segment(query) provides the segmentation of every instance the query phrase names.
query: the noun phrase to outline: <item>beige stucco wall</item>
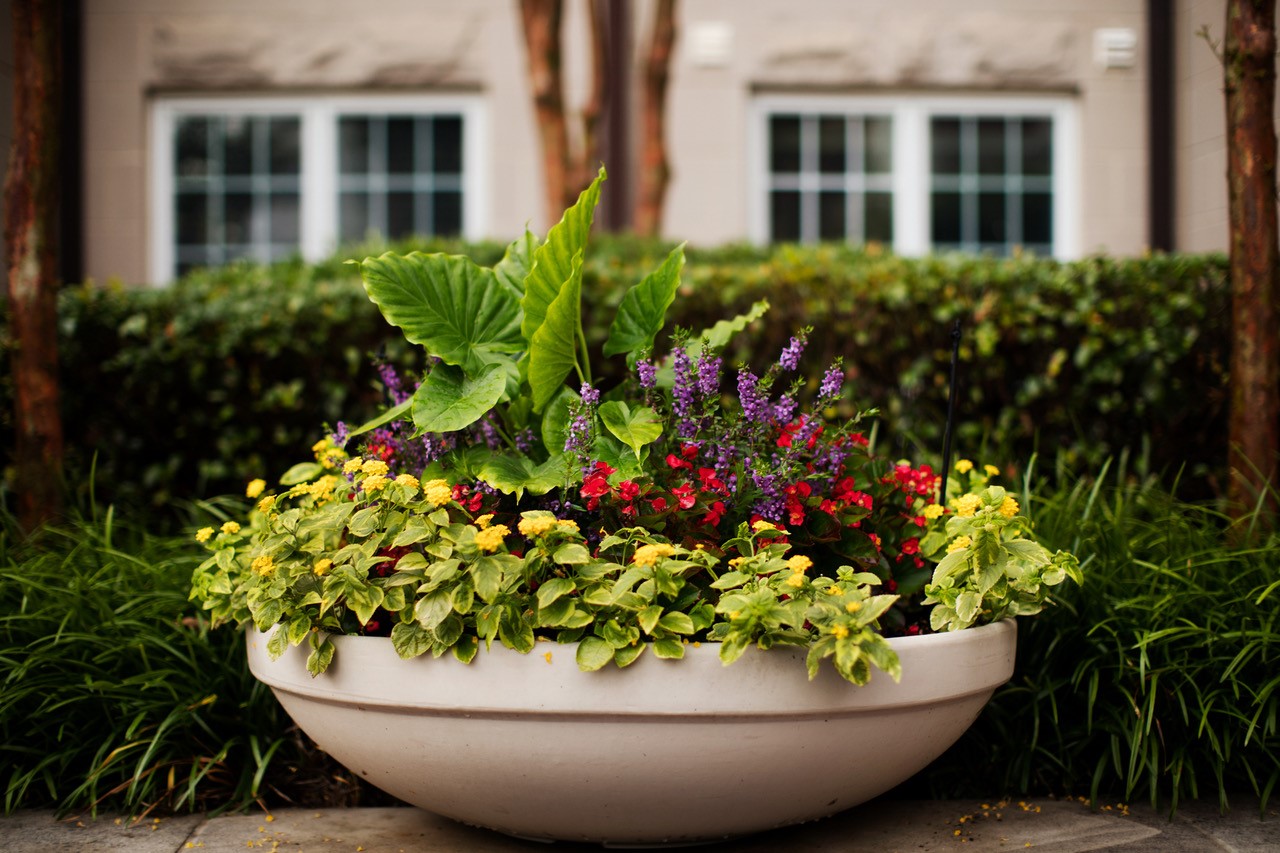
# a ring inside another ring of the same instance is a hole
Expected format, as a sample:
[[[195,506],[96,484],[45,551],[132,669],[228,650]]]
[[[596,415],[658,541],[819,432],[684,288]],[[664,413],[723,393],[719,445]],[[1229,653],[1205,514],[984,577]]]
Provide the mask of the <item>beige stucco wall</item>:
[[[942,0],[756,0],[700,0],[680,5],[682,39],[673,68],[669,122],[674,170],[665,225],[668,235],[708,243],[742,238],[748,231],[747,153],[740,143],[753,91],[865,93],[882,91],[971,93],[996,90],[1008,93],[1073,92],[1079,106],[1081,200],[1079,252],[1139,253],[1147,240],[1146,208],[1145,3],[1140,0],[1064,3],[1059,0],[990,0],[963,4]],[[1131,69],[1103,69],[1092,61],[1094,29],[1106,27],[1131,27],[1139,36],[1137,60]],[[707,22],[727,23],[732,39],[731,58],[719,68],[694,63],[688,33]]]
[[[748,116],[754,92],[1065,93],[1078,105],[1079,164],[1078,252],[1139,253],[1147,243],[1145,0],[988,0],[964,5],[942,0],[692,0],[681,4],[669,97],[668,134],[673,172],[663,229],[668,236],[708,245],[749,235]],[[484,97],[489,122],[485,236],[508,239],[528,222],[543,231],[540,166],[515,0],[368,0],[360,5],[331,0],[96,0],[85,4],[85,270],[90,277],[144,281],[147,274],[148,105],[161,94],[310,92],[479,91]],[[1137,59],[1131,68],[1105,70],[1093,61],[1094,31],[1106,27],[1129,27],[1138,35]],[[1213,189],[1190,158],[1180,152],[1182,191],[1199,194],[1191,201],[1179,200],[1179,238],[1201,240],[1213,229],[1194,224],[1192,212]],[[690,47],[695,26],[721,23],[731,36],[726,60],[708,65],[696,62]],[[1190,28],[1183,20],[1222,0],[1179,5],[1179,74],[1189,73],[1182,56]],[[644,45],[654,0],[634,0],[636,47]],[[569,93],[583,92],[582,62],[571,54]]]
[[[486,173],[488,219],[483,236],[506,237],[520,233],[526,221],[540,209],[540,174],[531,135],[532,119],[522,44],[512,0],[470,0],[466,3],[376,0],[357,4],[331,0],[96,0],[84,4],[85,70],[85,272],[88,277],[146,281],[148,232],[147,183],[149,105],[157,96],[206,93],[239,94],[401,92],[483,92],[488,123]]]
[[[1178,98],[1178,106],[1175,118],[1175,168],[1177,174],[1175,204],[1176,239],[1178,248],[1185,251],[1225,250],[1227,246],[1227,205],[1225,104],[1222,67],[1211,46],[1199,32],[1207,26],[1210,38],[1220,42],[1223,38],[1225,23],[1225,0],[1194,0],[1177,4],[1175,56]]]

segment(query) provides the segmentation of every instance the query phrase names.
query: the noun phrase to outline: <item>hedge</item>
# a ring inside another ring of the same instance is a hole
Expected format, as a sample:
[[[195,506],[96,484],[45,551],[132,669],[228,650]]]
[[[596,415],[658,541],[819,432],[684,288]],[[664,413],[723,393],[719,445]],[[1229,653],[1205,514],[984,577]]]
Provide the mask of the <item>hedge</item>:
[[[1138,259],[1090,258],[1069,264],[1030,257],[995,259],[953,255],[908,259],[877,251],[822,245],[690,249],[682,289],[668,321],[696,331],[767,298],[772,311],[732,343],[725,362],[763,364],[775,358],[796,328],[814,327],[803,370],[816,377],[836,355],[843,357],[859,405],[881,408],[879,435],[912,456],[937,457],[944,425],[952,327],[961,320],[957,451],[1016,463],[1038,450],[1064,454],[1071,464],[1090,466],[1126,447],[1146,451],[1154,467],[1186,470],[1211,487],[1225,463],[1225,379],[1229,356],[1229,290],[1222,256],[1158,255]],[[60,300],[61,360],[70,480],[87,489],[91,467],[97,498],[157,508],[200,496],[239,491],[248,478],[279,475],[313,443],[323,423],[363,420],[381,406],[371,358],[376,355],[411,371],[421,365],[369,303],[347,258],[381,250],[367,247],[320,264],[239,265],[195,273],[164,289],[82,285],[65,289]],[[629,238],[594,239],[584,288],[611,305],[671,248]],[[501,245],[436,244],[393,248],[463,252],[488,265],[501,256]],[[0,407],[11,418],[11,388],[5,380]],[[11,423],[2,426],[5,454],[12,448]]]

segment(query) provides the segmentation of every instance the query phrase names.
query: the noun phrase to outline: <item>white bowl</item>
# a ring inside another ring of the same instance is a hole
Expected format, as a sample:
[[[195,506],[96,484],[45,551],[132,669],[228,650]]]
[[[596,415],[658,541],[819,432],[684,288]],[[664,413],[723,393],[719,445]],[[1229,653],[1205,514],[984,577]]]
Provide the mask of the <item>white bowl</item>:
[[[329,671],[313,679],[305,669],[306,643],[271,662],[266,652],[266,635],[250,631],[247,654],[253,675],[270,686],[293,720],[323,749],[359,776],[406,802],[457,820],[521,837],[635,845],[690,843],[761,831],[827,816],[867,801],[910,777],[944,752],[969,727],[991,695],[1013,672],[1017,625],[1012,620],[959,632],[892,639],[904,670],[900,684],[877,671],[863,688],[841,680],[827,660],[815,681],[808,681],[803,648],[783,647],[764,652],[752,648],[732,666],[720,664],[717,644],[689,645],[682,661],[657,660],[648,652],[629,668],[583,673],[575,663],[576,646],[542,642],[528,656],[495,645],[466,666],[449,657],[401,660],[385,638],[332,637],[338,650]]]

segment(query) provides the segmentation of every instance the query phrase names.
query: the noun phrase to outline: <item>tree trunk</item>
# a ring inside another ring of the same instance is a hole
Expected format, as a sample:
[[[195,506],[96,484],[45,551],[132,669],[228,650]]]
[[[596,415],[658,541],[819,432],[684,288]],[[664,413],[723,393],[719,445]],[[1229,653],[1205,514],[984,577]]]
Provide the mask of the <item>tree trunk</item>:
[[[571,204],[571,159],[561,79],[562,56],[561,41],[562,0],[520,0],[520,4],[535,110],[535,117],[541,144],[545,183],[545,200],[549,226],[558,222],[562,211]]]
[[[57,515],[61,508],[63,438],[60,415],[57,360],[56,267],[57,176],[59,133],[56,121],[61,97],[60,6],[58,0],[12,0],[12,19],[14,42],[14,135],[5,187],[5,241],[7,256],[7,293],[13,347],[11,367],[15,391],[15,445],[14,464],[20,522],[29,530]]]
[[[589,22],[592,85],[588,98],[581,111],[582,137],[576,157],[572,157],[572,183],[569,188],[570,196],[564,207],[570,206],[576,199],[577,194],[591,182],[598,167],[597,159],[600,147],[599,138],[600,119],[604,111],[609,82],[606,49],[608,41],[605,25],[604,0],[588,0],[587,7]]]
[[[671,57],[675,38],[675,14],[676,0],[658,0],[654,24],[643,76],[640,155],[638,189],[633,223],[636,234],[658,237],[661,226],[665,196],[670,174],[665,137],[666,97]]]
[[[1228,0],[1224,58],[1227,117],[1230,242],[1230,275],[1232,283],[1233,339],[1229,436],[1231,479],[1228,496],[1234,512],[1246,512],[1275,483],[1280,437],[1280,354],[1277,344],[1277,267],[1280,261],[1277,226],[1276,138],[1274,120],[1276,31],[1274,0]],[[1273,491],[1266,504],[1275,510]]]

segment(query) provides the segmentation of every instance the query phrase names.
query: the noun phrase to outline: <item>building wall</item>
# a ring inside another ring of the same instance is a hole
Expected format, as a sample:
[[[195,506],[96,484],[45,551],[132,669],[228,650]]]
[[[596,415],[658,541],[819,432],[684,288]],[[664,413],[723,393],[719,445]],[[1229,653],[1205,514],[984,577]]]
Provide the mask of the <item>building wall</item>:
[[[1222,66],[1211,45],[1200,32],[1206,28],[1210,39],[1222,42],[1225,26],[1225,0],[1194,0],[1178,4],[1175,22],[1177,97],[1175,164],[1177,185],[1175,217],[1177,248],[1184,251],[1224,251],[1227,247],[1226,117]]]
[[[401,92],[484,92],[488,124],[486,170],[488,233],[474,236],[510,237],[540,210],[540,179],[522,42],[512,0],[470,0],[466,3],[380,0],[357,4],[335,0],[248,0],[95,0],[84,5],[85,73],[84,107],[86,276],[140,282],[148,280],[148,121],[151,101],[164,95]]]
[[[680,4],[679,43],[672,76],[669,120],[674,172],[665,224],[667,234],[705,243],[741,239],[748,231],[747,153],[739,143],[753,93],[758,91],[862,93],[875,92],[932,93],[1072,93],[1079,106],[1081,196],[1078,251],[1141,252],[1147,240],[1146,187],[1145,3],[1137,0],[1062,3],[1057,0],[997,0],[960,4],[943,0],[810,0],[700,1]],[[1104,69],[1092,60],[1095,29],[1129,27],[1139,35],[1136,60],[1132,68]],[[723,63],[699,64],[696,54],[701,37],[718,29],[732,44]]]
[[[673,173],[663,232],[701,245],[744,239],[752,232],[748,126],[752,98],[762,92],[1022,94],[1051,93],[1075,100],[1080,155],[1075,253],[1138,254],[1148,242],[1145,0],[990,0],[962,5],[946,0],[698,0],[682,3],[669,93],[668,135]],[[164,95],[400,92],[480,92],[488,115],[487,236],[507,239],[528,224],[542,232],[541,175],[517,6],[514,0],[368,0],[364,5],[328,0],[95,0],[84,5],[85,272],[96,279],[148,280],[148,107]],[[1184,106],[1179,116],[1180,152],[1179,238],[1185,249],[1211,245],[1213,188],[1212,139],[1181,142],[1188,129],[1210,136],[1212,128]],[[1104,69],[1093,58],[1096,29],[1129,27],[1139,38],[1133,67]],[[1178,4],[1179,76],[1190,74],[1187,19],[1221,7],[1222,0]],[[654,0],[633,0],[635,49],[642,51],[652,17]],[[570,96],[586,92],[579,47],[567,57]]]

